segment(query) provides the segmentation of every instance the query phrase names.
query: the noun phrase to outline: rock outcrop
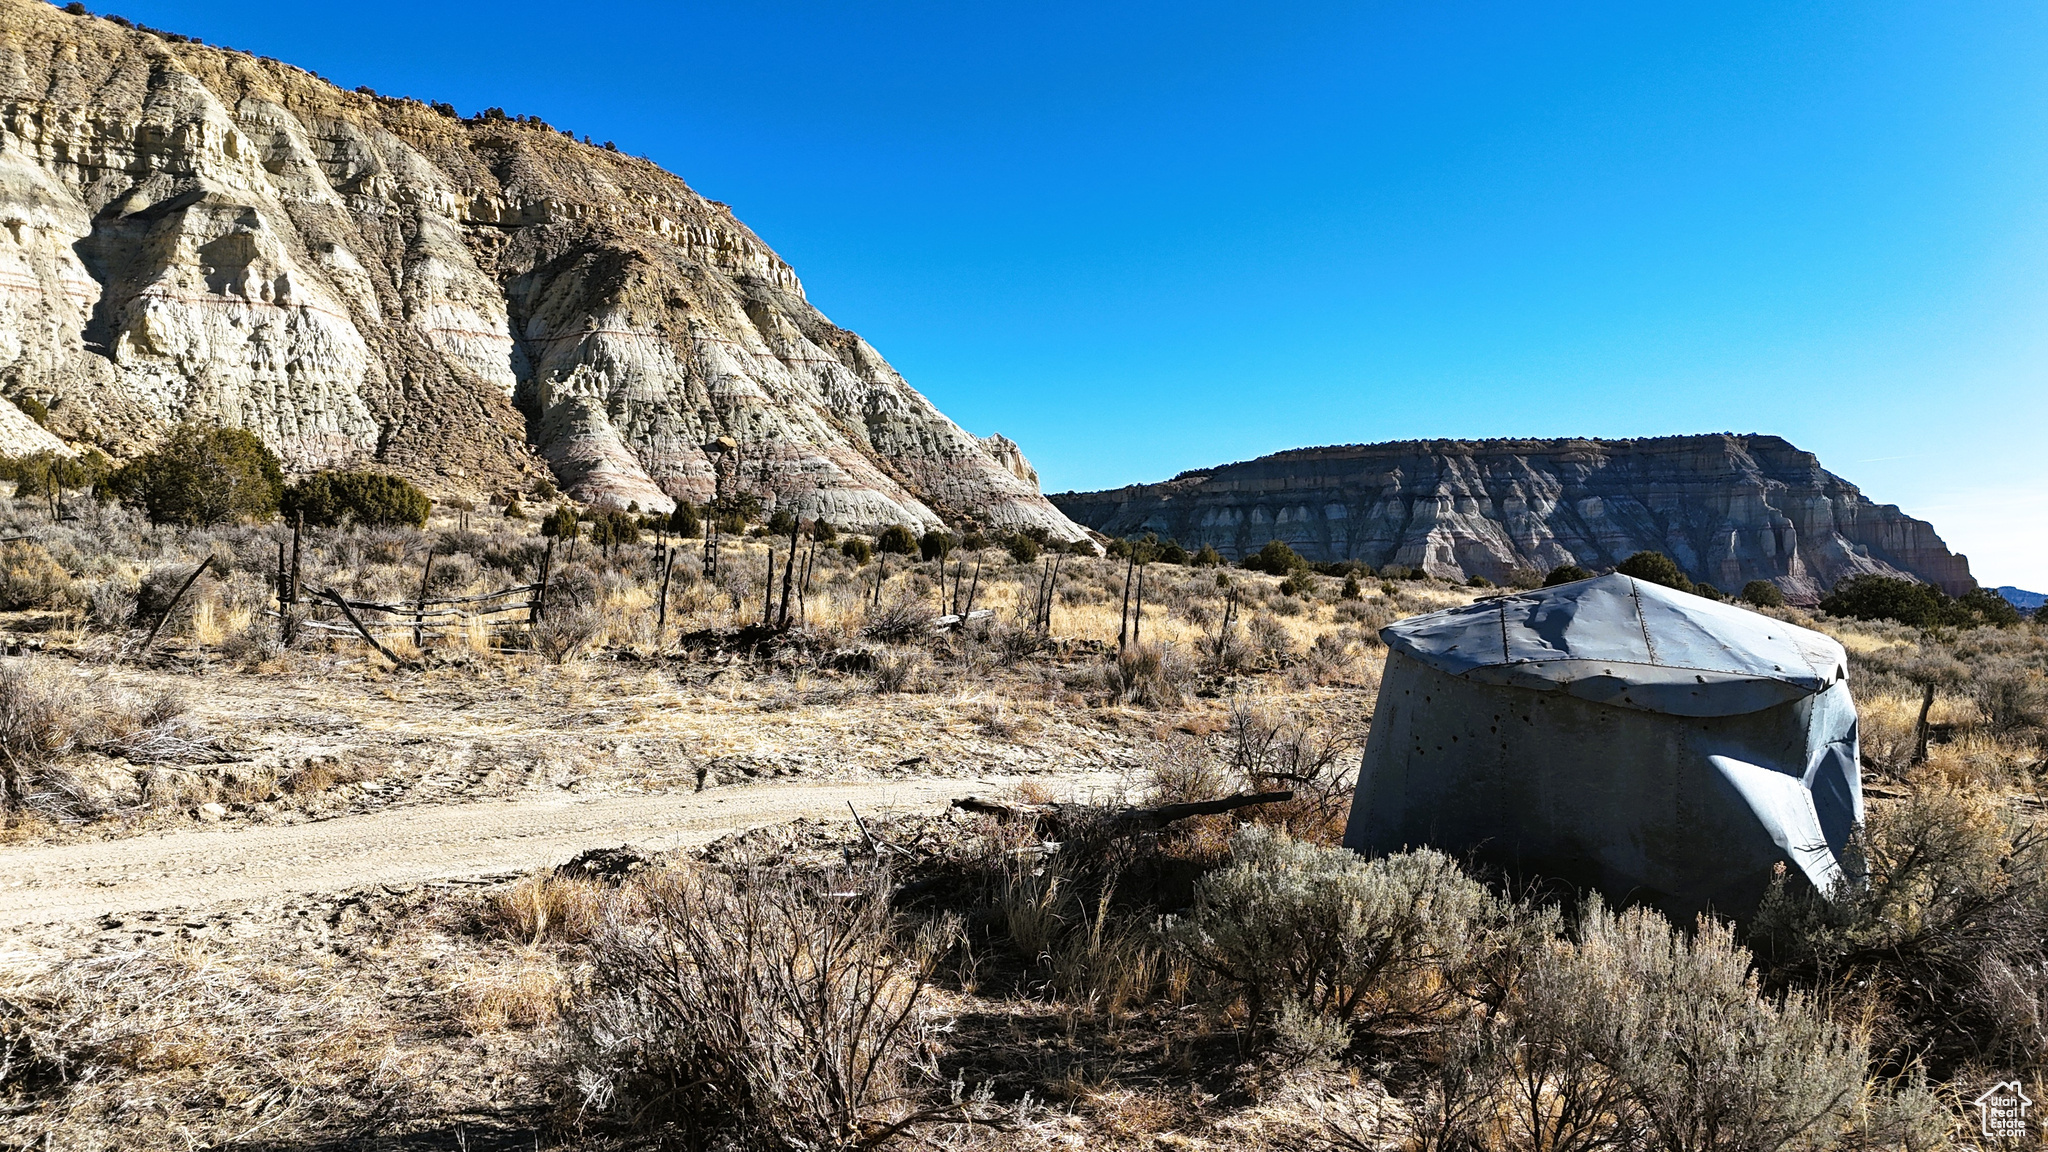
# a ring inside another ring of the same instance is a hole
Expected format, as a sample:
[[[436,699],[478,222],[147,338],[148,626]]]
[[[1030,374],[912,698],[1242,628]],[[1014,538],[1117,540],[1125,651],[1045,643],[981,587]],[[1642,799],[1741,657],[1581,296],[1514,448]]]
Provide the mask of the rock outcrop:
[[[658,509],[714,495],[713,439],[732,437],[738,490],[852,527],[971,521],[997,528],[1038,527],[1065,541],[1086,535],[1042,498],[1019,454],[1009,461],[945,418],[868,344],[811,308],[794,271],[734,216],[650,162],[580,142],[532,118],[457,118],[452,108],[340,89],[291,66],[25,0],[0,0],[0,396],[48,404],[50,430],[72,444],[132,455],[187,419],[252,429],[297,469],[360,463],[405,473],[436,490],[482,494],[520,486],[550,467],[566,490],[587,502]],[[0,436],[33,441],[3,407]]]
[[[1930,524],[1866,499],[1857,488],[1822,468],[1816,457],[1775,436],[1726,434],[1615,441],[1581,439],[1410,442],[1303,449],[1182,475],[1163,483],[1050,497],[1070,518],[1116,537],[1151,532],[1238,558],[1277,538],[1313,560],[1357,559],[1376,567],[1398,565],[1457,580],[1479,574],[1497,582],[1571,562],[1598,572],[1642,549],[1668,553],[1694,578],[1731,591],[1756,578],[1776,582],[1794,601],[1813,602],[1838,579],[1861,573],[1907,574],[1958,594],[1975,586],[1965,557],[1951,553]]]

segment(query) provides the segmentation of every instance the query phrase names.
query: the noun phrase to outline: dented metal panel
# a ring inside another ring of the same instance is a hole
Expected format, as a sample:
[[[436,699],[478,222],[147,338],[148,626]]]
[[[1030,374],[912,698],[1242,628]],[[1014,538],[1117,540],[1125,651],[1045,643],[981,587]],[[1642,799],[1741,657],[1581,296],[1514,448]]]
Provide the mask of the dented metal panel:
[[[1425,845],[1600,889],[1616,901],[1646,900],[1682,917],[1710,908],[1740,916],[1753,907],[1779,863],[1794,867],[1825,892],[1840,878],[1840,854],[1862,813],[1855,710],[1846,681],[1846,655],[1833,639],[1759,614],[1615,575],[1412,618],[1382,630],[1390,649],[1345,843],[1364,852],[1385,852]]]

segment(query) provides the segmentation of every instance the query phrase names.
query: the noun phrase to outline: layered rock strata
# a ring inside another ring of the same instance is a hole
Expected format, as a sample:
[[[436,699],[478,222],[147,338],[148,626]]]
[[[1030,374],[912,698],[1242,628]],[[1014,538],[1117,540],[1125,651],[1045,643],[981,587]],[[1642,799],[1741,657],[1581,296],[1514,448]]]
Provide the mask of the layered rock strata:
[[[448,107],[342,90],[291,66],[22,0],[0,0],[0,396],[47,403],[51,433],[129,456],[188,419],[252,429],[297,469],[363,463],[408,474],[437,490],[480,494],[526,484],[545,466],[584,501],[657,510],[712,497],[721,458],[735,489],[852,527],[971,521],[998,528],[1038,527],[1065,541],[1085,534],[1044,500],[1014,444],[978,441],[937,411],[856,334],[836,327],[807,302],[795,272],[730,212],[649,162],[588,145],[533,119],[457,118]],[[0,411],[0,452],[37,440],[10,404]],[[723,436],[739,449],[718,459],[706,447]]]
[[[1952,553],[1928,523],[1866,499],[1856,487],[1822,468],[1816,457],[1773,435],[1709,435],[1616,441],[1581,439],[1410,442],[1303,449],[1182,475],[1164,483],[1050,497],[1071,518],[1110,535],[1154,533],[1239,558],[1278,538],[1312,560],[1357,559],[1377,567],[1397,565],[1460,581],[1476,574],[1500,582],[1522,570],[1540,573],[1570,562],[1598,572],[1643,549],[1671,555],[1694,578],[1733,591],[1752,579],[1772,580],[1796,601],[1812,602],[1840,578],[1861,573],[1905,574],[1959,594],[1975,586],[1965,557]]]

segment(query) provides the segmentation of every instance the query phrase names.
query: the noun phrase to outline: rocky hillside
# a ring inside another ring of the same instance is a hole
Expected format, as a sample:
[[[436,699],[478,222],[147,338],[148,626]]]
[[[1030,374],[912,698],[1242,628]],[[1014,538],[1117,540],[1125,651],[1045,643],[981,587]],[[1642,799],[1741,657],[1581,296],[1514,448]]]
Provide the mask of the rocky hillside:
[[[409,474],[436,491],[487,494],[528,483],[548,467],[570,493],[589,501],[660,509],[713,496],[712,442],[731,437],[741,490],[852,526],[972,520],[998,527],[1040,526],[1061,540],[1084,535],[1039,495],[1032,470],[1009,440],[977,440],[942,415],[858,335],[835,326],[807,302],[795,272],[728,210],[649,162],[580,142],[542,123],[342,90],[291,66],[25,0],[0,0],[0,395],[47,404],[50,430],[70,444],[132,455],[185,419],[253,429],[296,468],[363,463]],[[0,452],[34,451],[57,443],[11,403],[0,404]]]
[[[1576,439],[1411,442],[1302,449],[1114,491],[1054,494],[1052,501],[1073,519],[1112,536],[1156,532],[1192,547],[1206,543],[1235,559],[1277,538],[1313,560],[1358,559],[1375,566],[1400,565],[1459,580],[1477,574],[1499,582],[1521,568],[1541,573],[1568,562],[1599,571],[1641,549],[1669,553],[1695,578],[1732,591],[1752,579],[1774,580],[1794,600],[1812,601],[1839,578],[1860,573],[1906,573],[1958,594],[1974,586],[1965,557],[1951,553],[1929,524],[1867,500],[1857,488],[1822,468],[1816,457],[1777,437],[1726,434],[1617,441]]]

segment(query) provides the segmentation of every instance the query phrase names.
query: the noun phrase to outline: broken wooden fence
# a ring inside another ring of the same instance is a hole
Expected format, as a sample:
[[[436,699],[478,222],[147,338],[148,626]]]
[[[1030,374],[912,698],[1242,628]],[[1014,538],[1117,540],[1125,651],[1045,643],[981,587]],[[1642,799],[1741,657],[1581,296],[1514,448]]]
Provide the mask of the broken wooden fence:
[[[330,589],[323,589],[314,604],[329,603],[339,609],[346,623],[308,619],[298,621],[295,628],[345,635],[358,635],[383,651],[377,636],[410,633],[417,645],[427,636],[467,630],[481,622],[487,629],[500,630],[529,625],[537,620],[545,604],[545,584],[535,582],[472,596],[418,599],[407,603],[384,603],[348,598]]]

